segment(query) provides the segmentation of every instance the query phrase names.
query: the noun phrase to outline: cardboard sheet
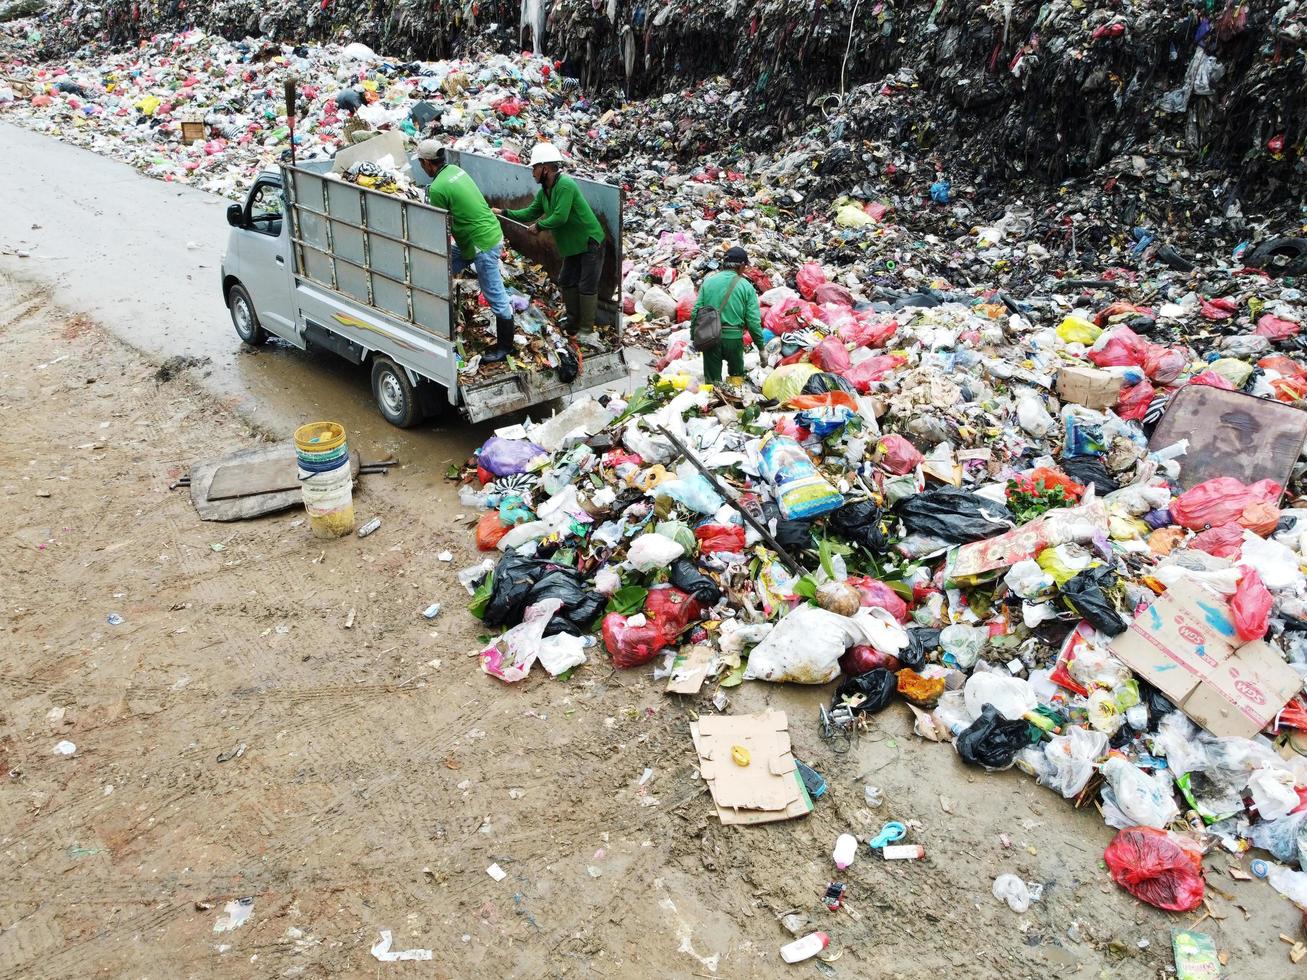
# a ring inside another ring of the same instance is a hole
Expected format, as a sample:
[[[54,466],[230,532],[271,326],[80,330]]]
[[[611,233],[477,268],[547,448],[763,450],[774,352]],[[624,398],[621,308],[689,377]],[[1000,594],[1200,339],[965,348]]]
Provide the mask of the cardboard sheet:
[[[1227,602],[1196,585],[1181,580],[1138,615],[1128,629],[1113,640],[1110,649],[1113,654],[1164,693],[1195,722],[1216,736],[1252,737],[1274,719],[1277,713],[1302,687],[1301,679],[1274,648],[1259,640],[1236,648],[1237,639]]]
[[[787,718],[784,712],[766,712],[754,715],[706,716],[691,724],[691,734],[700,759],[700,772],[709,787],[723,824],[755,824],[789,819],[810,813],[813,806],[791,752]],[[732,758],[732,749],[738,745],[749,753],[749,764],[741,767]]]

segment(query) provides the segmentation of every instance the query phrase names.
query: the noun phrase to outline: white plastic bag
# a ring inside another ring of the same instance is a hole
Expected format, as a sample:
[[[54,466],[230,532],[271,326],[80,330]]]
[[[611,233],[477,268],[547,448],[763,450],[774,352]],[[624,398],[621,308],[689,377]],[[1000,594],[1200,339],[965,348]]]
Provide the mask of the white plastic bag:
[[[544,633],[550,620],[562,605],[562,599],[544,599],[526,608],[522,621],[481,651],[480,658],[483,671],[506,682],[515,682],[525,678],[539,656]]]
[[[545,638],[540,642],[538,660],[551,676],[556,676],[585,662],[584,641],[581,637],[566,633],[560,633]]]
[[[1249,777],[1247,787],[1262,819],[1269,821],[1286,816],[1299,805],[1300,801],[1294,789],[1294,778],[1292,772],[1270,766],[1263,766]]]
[[[813,606],[803,605],[787,614],[750,654],[744,678],[776,682],[789,682],[807,684],[826,684],[840,675],[839,659],[848,647],[863,640],[863,632],[852,619]]]
[[[964,696],[968,712],[974,717],[979,717],[985,704],[992,704],[1005,719],[1012,721],[1035,709],[1037,701],[1028,681],[997,671],[975,672],[966,682]]]
[[[1015,875],[1007,873],[996,877],[992,887],[992,892],[995,898],[1006,903],[1013,912],[1024,915],[1029,909],[1031,902],[1039,899],[1042,894],[1042,885],[1037,885],[1033,888]]]
[[[1178,814],[1170,781],[1164,777],[1148,775],[1122,757],[1114,756],[1104,763],[1101,770],[1108,784],[1103,788],[1104,813],[1107,824],[1121,830],[1133,826],[1147,826],[1163,830]]]
[[[621,577],[613,568],[605,566],[595,574],[594,585],[597,592],[610,597],[621,587]]]
[[[647,572],[657,568],[664,568],[685,554],[685,550],[681,544],[663,535],[654,533],[641,535],[632,541],[627,553],[627,559],[634,568],[641,572]]]
[[[1041,777],[1039,781],[1044,785],[1059,792],[1067,799],[1074,798],[1083,790],[1093,773],[1096,760],[1107,753],[1109,742],[1107,735],[1077,726],[1071,726],[1065,735],[1053,736],[1044,748],[1044,755],[1050,767],[1046,778]]]

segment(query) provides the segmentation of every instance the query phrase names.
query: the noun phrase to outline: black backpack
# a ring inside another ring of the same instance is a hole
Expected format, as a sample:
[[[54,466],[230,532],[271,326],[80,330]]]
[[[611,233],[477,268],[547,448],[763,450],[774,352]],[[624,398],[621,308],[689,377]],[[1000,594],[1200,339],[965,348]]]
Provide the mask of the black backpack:
[[[700,307],[694,315],[691,326],[691,347],[699,353],[716,346],[720,341],[722,333],[721,311],[729,301],[732,294],[744,277],[738,272],[736,278],[728,289],[720,305],[716,307],[707,305]]]

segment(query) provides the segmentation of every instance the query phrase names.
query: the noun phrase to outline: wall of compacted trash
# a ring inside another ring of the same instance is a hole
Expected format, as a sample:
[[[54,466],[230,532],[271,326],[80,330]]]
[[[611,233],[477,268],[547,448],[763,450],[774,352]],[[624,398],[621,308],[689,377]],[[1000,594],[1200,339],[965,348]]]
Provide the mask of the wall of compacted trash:
[[[585,664],[641,671],[724,712],[730,688],[747,682],[833,685],[819,722],[833,744],[853,742],[891,703],[906,702],[921,738],[951,745],[966,764],[993,771],[1015,766],[1070,802],[1096,801],[1115,836],[1104,856],[1111,877],[1141,900],[1177,912],[1198,907],[1205,893],[1203,854],[1253,852],[1253,872],[1307,908],[1307,595],[1303,444],[1307,434],[1301,227],[1236,225],[1183,253],[1167,242],[1174,224],[1115,225],[1091,207],[1099,188],[1067,187],[1086,211],[1018,199],[992,200],[891,144],[865,144],[886,180],[840,191],[823,185],[821,129],[762,151],[679,162],[633,149],[609,171],[589,162],[636,145],[658,123],[661,101],[597,107],[546,58],[526,54],[430,63],[387,61],[361,45],[291,47],[187,33],[54,66],[10,58],[0,98],[4,118],[131,162],[147,174],[233,195],[289,146],[281,82],[300,80],[299,153],[329,155],[346,139],[338,92],[361,91],[365,126],[416,135],[433,120],[461,146],[518,160],[541,135],[561,146],[575,170],[619,182],[627,193],[623,296],[629,339],[659,353],[643,386],[577,400],[552,417],[503,427],[482,446],[461,479],[460,499],[481,512],[475,535],[485,561],[459,572],[475,616],[499,635],[480,654],[482,669],[507,684],[523,681],[536,666],[561,678]],[[709,386],[687,330],[699,283],[733,243],[750,250],[745,274],[762,307],[762,345],[748,344],[743,385]],[[1142,199],[1153,158],[1138,153],[1121,164]],[[757,820],[797,816],[812,806],[809,786]],[[723,83],[702,89],[728,109],[740,96]],[[183,143],[181,122],[204,122],[204,141]],[[1020,882],[1002,882],[995,895],[1021,905]],[[710,761],[712,732],[702,731],[695,746]]]

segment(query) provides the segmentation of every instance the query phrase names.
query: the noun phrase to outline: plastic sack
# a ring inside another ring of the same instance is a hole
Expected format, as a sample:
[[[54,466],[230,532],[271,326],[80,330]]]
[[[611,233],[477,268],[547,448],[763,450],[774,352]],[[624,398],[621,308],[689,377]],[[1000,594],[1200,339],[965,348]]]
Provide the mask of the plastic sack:
[[[1232,477],[1218,477],[1203,482],[1175,498],[1169,507],[1175,522],[1194,531],[1234,523],[1252,529],[1251,520],[1257,520],[1254,515],[1245,516],[1245,511],[1254,503],[1276,504],[1282,492],[1282,487],[1273,481],[1263,480],[1249,486]]]
[[[652,660],[670,641],[662,626],[647,619],[637,625],[630,625],[629,621],[638,617],[627,617],[615,612],[603,617],[602,634],[605,646],[615,666],[623,669],[640,666]]]
[[[819,367],[806,361],[777,367],[765,380],[762,387],[763,396],[784,404],[800,394],[809,378],[820,371]]]
[[[689,595],[703,607],[708,608],[716,605],[722,597],[722,592],[712,579],[702,573],[692,561],[684,557],[673,562],[670,569],[669,580],[673,586]]]
[[[855,714],[872,714],[880,712],[890,704],[897,690],[897,678],[892,671],[883,667],[878,667],[860,675],[846,678],[841,682],[832,699],[832,708],[844,705],[850,706]]]
[[[495,550],[503,537],[510,531],[511,527],[503,524],[497,510],[485,513],[478,521],[475,534],[476,546],[478,550],[487,551]]]
[[[820,263],[809,262],[800,267],[796,275],[796,285],[803,299],[812,300],[816,290],[819,286],[827,281],[826,275]]]
[[[525,678],[538,657],[546,628],[561,604],[557,599],[547,599],[526,608],[522,621],[481,651],[479,655],[483,671],[506,682],[515,682]]]
[[[1113,756],[1102,765],[1101,771],[1107,783],[1102,792],[1104,802],[1120,811],[1128,822],[1126,826],[1139,825],[1164,829],[1179,813],[1174,801],[1173,790],[1168,780],[1151,777],[1121,756]]]
[[[720,552],[741,553],[745,550],[745,532],[742,526],[734,524],[725,525],[709,524],[695,528],[694,534],[699,543],[701,554],[716,554]]]
[[[997,535],[1014,527],[1013,517],[1005,506],[992,500],[964,490],[948,487],[913,495],[898,505],[897,514],[910,532],[931,536],[952,544],[968,543]]]
[[[1089,352],[1089,358],[1097,367],[1118,366],[1143,366],[1150,344],[1128,327],[1119,326],[1104,337],[1100,337],[1095,349]]]
[[[1003,719],[994,705],[985,705],[979,717],[956,737],[954,746],[960,757],[969,764],[981,766],[990,771],[999,771],[1011,767],[1018,752],[1031,743],[1030,724],[1023,720],[1011,721]]]
[[[1203,551],[1216,557],[1231,558],[1238,556],[1242,547],[1244,528],[1238,524],[1233,523],[1210,528],[1195,535],[1185,547]]]
[[[888,544],[888,530],[881,508],[871,501],[864,500],[846,503],[827,517],[827,526],[849,542],[859,545],[874,553],[884,551]]]
[[[843,375],[850,369],[851,365],[849,353],[842,341],[833,336],[828,336],[819,343],[810,353],[809,360],[824,371],[836,374]]]
[[[908,608],[907,604],[888,584],[873,578],[864,576],[847,578],[847,583],[857,590],[861,598],[861,606],[871,608],[880,608],[890,613],[899,623],[907,622]]]
[[[685,551],[681,544],[658,533],[647,534],[635,538],[628,548],[627,559],[638,571],[647,572],[657,568],[663,568],[684,555]]]
[[[896,434],[882,436],[878,444],[876,460],[890,472],[896,474],[904,474],[912,471],[926,459],[904,436]]]
[[[1150,827],[1133,827],[1121,830],[1105,850],[1104,859],[1113,881],[1134,897],[1163,910],[1183,912],[1192,911],[1202,903],[1205,889],[1201,853],[1191,849],[1176,835]]]
[[[526,602],[528,607],[547,600],[558,599],[560,606],[546,627],[545,635],[550,636],[562,633],[580,636],[589,633],[594,623],[603,612],[606,605],[606,598],[598,592],[586,588],[579,574],[571,568],[559,567],[538,578],[528,591]]]
[[[1060,585],[1061,596],[1076,612],[1102,633],[1114,637],[1125,631],[1128,626],[1107,594],[1118,582],[1118,577],[1112,566],[1102,565],[1082,571]]]
[[[1249,642],[1263,638],[1267,632],[1273,599],[1256,570],[1245,568],[1230,604],[1231,611],[1237,635],[1242,642]]]
[[[1044,755],[1049,769],[1038,779],[1041,784],[1061,793],[1064,798],[1071,799],[1080,794],[1093,774],[1096,760],[1106,754],[1109,744],[1108,735],[1080,726],[1070,726],[1065,734],[1052,736],[1044,748]]]
[[[1153,386],[1146,380],[1133,385],[1122,388],[1117,405],[1116,410],[1120,418],[1130,421],[1141,421],[1145,416],[1156,392]]]
[[[543,448],[525,439],[504,439],[497,436],[493,436],[482,445],[477,457],[478,466],[496,477],[500,477],[527,472],[530,463],[537,458],[548,454]]]
[[[1025,714],[1034,710],[1038,703],[1030,682],[1003,672],[993,671],[975,672],[968,678],[964,690],[965,705],[972,717],[978,717],[986,705],[993,706],[1002,717],[1010,721],[1020,720]]]
[[[852,620],[809,605],[802,605],[788,613],[750,654],[744,678],[776,682],[790,682],[806,684],[825,684],[840,675],[839,661],[847,647],[863,640],[861,631]]]
[[[759,474],[773,486],[782,516],[788,520],[812,518],[837,509],[843,504],[843,498],[819,473],[804,449],[794,440],[769,432],[761,441]]]

